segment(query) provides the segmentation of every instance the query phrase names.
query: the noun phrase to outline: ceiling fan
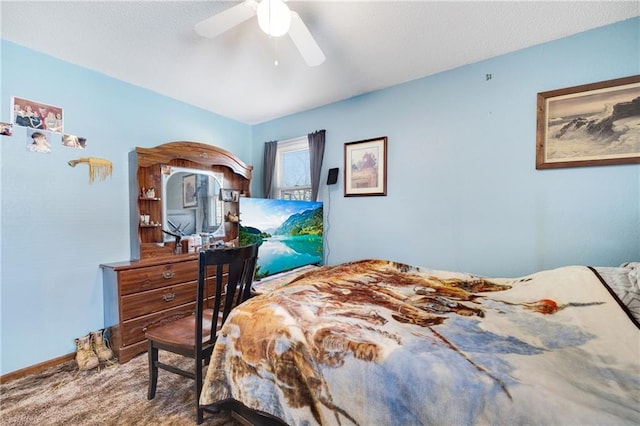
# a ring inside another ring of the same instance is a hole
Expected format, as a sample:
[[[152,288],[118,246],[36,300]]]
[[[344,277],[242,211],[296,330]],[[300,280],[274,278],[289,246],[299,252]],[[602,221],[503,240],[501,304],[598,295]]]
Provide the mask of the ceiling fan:
[[[317,66],[324,62],[325,56],[299,15],[295,12],[290,10],[282,0],[246,0],[241,3],[200,22],[194,26],[194,31],[202,37],[213,38],[257,15],[260,28],[271,37],[278,37],[288,34],[308,66]]]

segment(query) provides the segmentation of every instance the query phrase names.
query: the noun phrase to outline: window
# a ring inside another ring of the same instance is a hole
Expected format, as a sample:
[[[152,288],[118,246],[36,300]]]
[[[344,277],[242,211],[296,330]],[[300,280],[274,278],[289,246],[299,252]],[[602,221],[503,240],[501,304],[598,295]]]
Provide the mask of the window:
[[[276,193],[275,198],[297,200],[311,200],[310,156],[309,151],[308,140],[306,136],[278,143],[276,159]]]

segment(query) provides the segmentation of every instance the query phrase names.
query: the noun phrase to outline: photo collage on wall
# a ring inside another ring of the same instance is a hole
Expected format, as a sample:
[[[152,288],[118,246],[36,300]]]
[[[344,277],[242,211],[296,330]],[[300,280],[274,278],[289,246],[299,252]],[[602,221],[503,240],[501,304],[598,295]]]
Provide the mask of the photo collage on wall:
[[[69,148],[86,149],[86,138],[70,134],[64,133],[64,115],[63,108],[17,97],[12,97],[11,109],[13,113],[11,123],[0,122],[0,136],[13,136],[18,127],[26,127],[26,148],[28,152],[43,153],[50,153],[56,144]]]

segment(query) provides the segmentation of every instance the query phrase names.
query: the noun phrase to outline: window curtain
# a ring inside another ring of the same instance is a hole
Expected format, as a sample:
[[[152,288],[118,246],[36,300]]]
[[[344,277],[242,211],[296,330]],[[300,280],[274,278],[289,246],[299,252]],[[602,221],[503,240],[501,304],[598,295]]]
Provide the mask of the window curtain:
[[[312,189],[311,196],[311,201],[317,201],[318,191],[320,182],[321,170],[325,146],[325,130],[320,130],[315,132],[308,134],[309,151],[310,159],[310,166],[311,188]]]
[[[273,180],[275,172],[275,166],[277,150],[277,141],[272,141],[268,142],[265,142],[263,162],[263,198],[272,198],[272,192]]]

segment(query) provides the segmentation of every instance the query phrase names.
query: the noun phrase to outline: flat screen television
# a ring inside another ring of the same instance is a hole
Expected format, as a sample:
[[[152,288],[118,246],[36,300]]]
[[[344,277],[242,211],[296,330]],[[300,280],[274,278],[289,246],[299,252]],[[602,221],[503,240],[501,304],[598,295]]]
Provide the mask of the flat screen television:
[[[307,265],[323,263],[323,202],[253,198],[240,198],[239,204],[240,216],[240,245],[248,245],[258,241],[259,247],[256,275],[256,280]]]

